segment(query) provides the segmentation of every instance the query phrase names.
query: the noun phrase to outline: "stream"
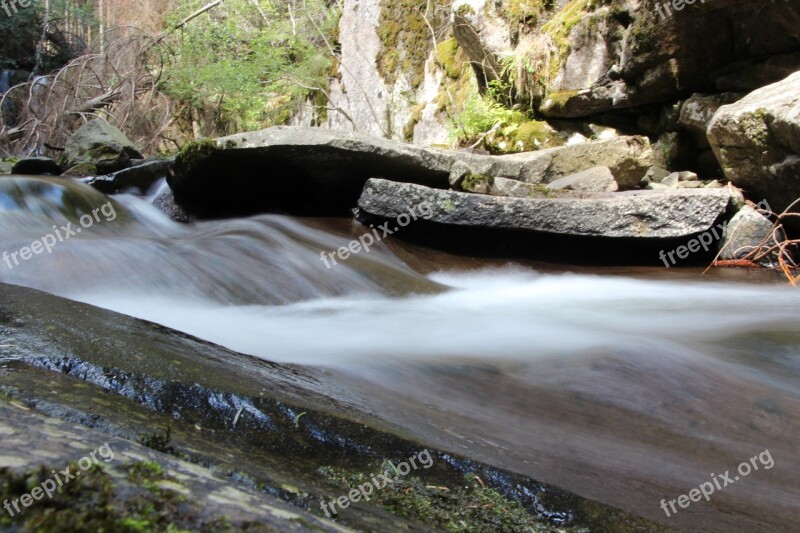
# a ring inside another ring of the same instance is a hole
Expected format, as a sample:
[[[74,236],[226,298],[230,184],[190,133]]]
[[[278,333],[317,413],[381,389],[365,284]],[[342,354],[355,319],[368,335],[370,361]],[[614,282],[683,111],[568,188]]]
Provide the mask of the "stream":
[[[320,258],[369,230],[356,222],[271,215],[188,225],[176,224],[140,197],[121,195],[113,197],[114,217],[100,215],[89,228],[10,268],[0,261],[0,282],[25,286],[152,321],[247,354],[272,361],[322,367],[355,384],[363,408],[430,443],[668,524],[696,531],[773,531],[794,529],[800,490],[796,477],[800,463],[800,293],[775,276],[702,276],[699,271],[652,269],[578,269],[502,261],[469,261],[389,241],[328,269]],[[0,252],[13,253],[68,224],[81,228],[80,215],[110,201],[86,185],[57,179],[3,178],[0,182]],[[760,469],[667,517],[660,504],[687,493],[719,473],[731,470],[768,449],[775,467]]]

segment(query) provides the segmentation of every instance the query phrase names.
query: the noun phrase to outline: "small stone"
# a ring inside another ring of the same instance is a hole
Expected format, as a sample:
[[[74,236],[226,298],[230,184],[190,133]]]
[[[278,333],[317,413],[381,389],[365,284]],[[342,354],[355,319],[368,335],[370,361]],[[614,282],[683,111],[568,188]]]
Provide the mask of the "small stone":
[[[671,188],[677,188],[678,184],[680,180],[680,176],[679,173],[675,172],[664,178],[660,183],[665,186]]]
[[[559,190],[564,189],[582,192],[614,192],[618,191],[619,187],[612,174],[609,168],[600,166],[591,168],[556,180],[546,185],[549,189]]]
[[[730,220],[721,245],[720,260],[734,260],[744,258],[767,238],[774,229],[773,223],[751,206],[746,205]]]

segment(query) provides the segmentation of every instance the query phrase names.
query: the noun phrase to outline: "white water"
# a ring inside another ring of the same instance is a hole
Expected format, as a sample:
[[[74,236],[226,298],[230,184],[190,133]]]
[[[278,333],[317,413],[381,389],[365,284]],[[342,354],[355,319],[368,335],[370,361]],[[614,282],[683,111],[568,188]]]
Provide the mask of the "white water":
[[[706,341],[715,341],[735,333],[791,326],[800,314],[800,293],[783,287],[670,282],[572,274],[547,275],[509,270],[498,270],[469,274],[437,274],[432,279],[453,288],[442,294],[396,298],[377,296],[322,298],[280,306],[220,306],[211,302],[142,297],[119,291],[112,293],[72,292],[70,297],[130,315],[151,320],[245,353],[276,361],[339,366],[355,361],[389,361],[403,359],[459,358],[525,360],[611,350],[642,350],[648,346],[683,345],[685,349]]]
[[[462,274],[441,272],[424,281],[381,247],[327,270],[318,255],[346,244],[350,237],[336,235],[280,215],[184,227],[171,221],[140,200],[123,195],[116,220],[103,222],[57,246],[52,255],[40,255],[10,270],[0,263],[0,281],[29,286],[168,326],[242,352],[276,361],[341,366],[357,361],[425,360],[461,358],[522,360],[620,350],[646,350],[649,345],[687,350],[746,331],[791,330],[800,314],[800,292],[781,285],[755,285],[637,279],[617,276],[537,273],[531,270],[509,269]],[[5,250],[16,250],[73,217],[75,206],[99,204],[107,199],[84,185],[59,182],[42,188],[42,183],[8,179],[0,222]],[[439,284],[449,288],[437,293]]]
[[[117,220],[102,223],[10,270],[0,263],[0,282],[24,285],[157,322],[239,351],[274,361],[330,366],[363,380],[353,390],[339,391],[377,419],[448,448],[652,518],[660,518],[659,500],[684,493],[706,479],[709,471],[720,472],[767,448],[775,458],[775,469],[760,473],[679,515],[672,524],[693,531],[780,531],[795,521],[798,492],[797,430],[800,426],[800,290],[780,284],[715,283],[701,278],[662,280],[595,274],[545,274],[521,267],[465,273],[441,272],[426,279],[413,272],[382,246],[327,270],[318,255],[344,245],[363,229],[354,225],[351,234],[279,215],[184,226],[174,223],[139,199],[119,196]],[[108,199],[83,185],[5,178],[0,181],[0,252],[17,250]]]

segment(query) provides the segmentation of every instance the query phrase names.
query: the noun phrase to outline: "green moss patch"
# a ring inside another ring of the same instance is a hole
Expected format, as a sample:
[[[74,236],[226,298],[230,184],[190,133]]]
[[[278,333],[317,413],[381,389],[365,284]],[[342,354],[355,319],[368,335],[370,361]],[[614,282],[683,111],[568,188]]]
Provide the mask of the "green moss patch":
[[[529,511],[521,504],[507,498],[497,491],[486,486],[484,482],[473,473],[463,477],[463,482],[447,486],[431,485],[417,477],[401,478],[372,494],[371,499],[391,513],[409,518],[431,528],[448,531],[480,531],[513,532],[520,531],[537,532],[580,531],[574,528],[558,528],[549,524]],[[334,468],[324,468],[323,473],[344,491],[348,491],[370,481],[368,476],[363,474],[349,474]]]
[[[413,0],[382,0],[378,31],[381,44],[381,48],[376,59],[378,70],[385,81],[391,82],[402,76],[406,76],[413,89],[419,87],[425,79],[425,63],[433,47],[433,39],[429,25],[435,30],[444,27],[448,22],[450,0],[432,0],[429,12],[426,16],[425,5]]]

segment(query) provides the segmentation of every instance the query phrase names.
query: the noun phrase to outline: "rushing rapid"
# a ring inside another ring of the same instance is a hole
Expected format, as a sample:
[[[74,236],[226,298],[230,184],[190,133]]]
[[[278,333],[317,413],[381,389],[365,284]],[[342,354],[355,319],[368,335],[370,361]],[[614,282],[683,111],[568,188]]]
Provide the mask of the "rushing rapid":
[[[776,465],[716,495],[712,505],[696,505],[674,517],[675,523],[703,530],[743,530],[766,522],[790,524],[800,492],[794,475],[799,467],[796,444],[800,425],[800,292],[779,283],[725,283],[697,278],[540,271],[521,265],[458,272],[443,264],[439,272],[424,277],[409,268],[382,244],[328,269],[319,254],[343,246],[366,229],[354,224],[346,232],[338,225],[274,215],[187,225],[174,223],[144,200],[123,194],[111,200],[87,186],[62,180],[6,178],[0,181],[0,252],[15,253],[67,225],[83,230],[14,265],[0,264],[0,282],[27,286],[155,322],[266,360],[323,366],[366,385],[352,395],[363,409],[449,449],[465,449],[474,457],[638,513],[654,516],[663,497],[674,497],[767,448]],[[82,215],[112,201],[114,218],[99,213],[89,225]]]

